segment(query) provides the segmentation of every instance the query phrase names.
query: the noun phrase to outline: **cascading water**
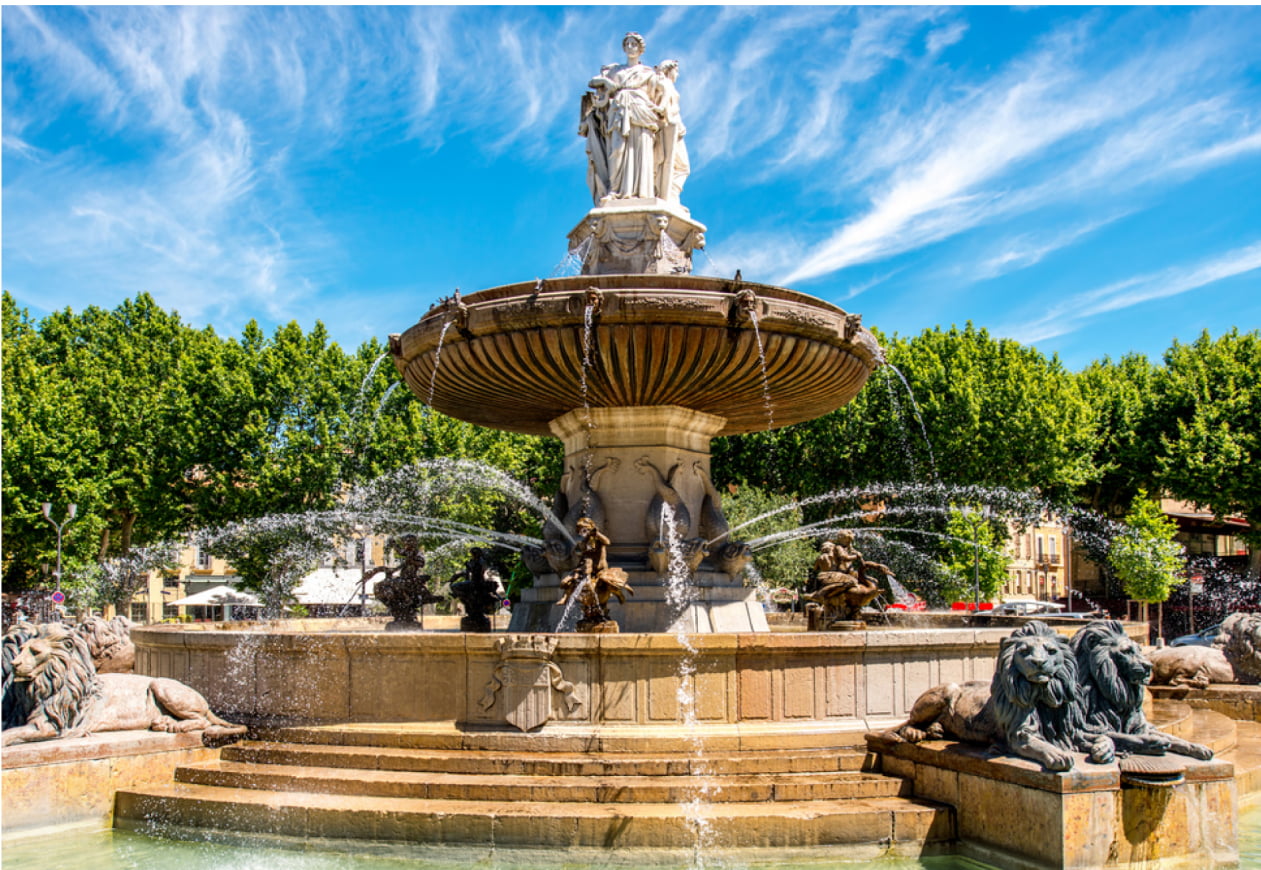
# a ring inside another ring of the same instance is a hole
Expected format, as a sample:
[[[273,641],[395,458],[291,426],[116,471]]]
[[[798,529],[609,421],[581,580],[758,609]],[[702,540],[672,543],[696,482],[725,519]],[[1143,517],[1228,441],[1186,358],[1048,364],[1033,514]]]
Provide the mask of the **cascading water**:
[[[662,534],[669,553],[668,570],[665,578],[667,603],[670,610],[673,633],[683,652],[678,664],[678,685],[676,696],[685,733],[693,759],[691,767],[694,784],[691,797],[679,804],[684,816],[694,835],[692,866],[696,870],[704,869],[706,856],[716,847],[714,830],[706,812],[706,806],[718,790],[707,762],[704,741],[699,727],[697,674],[700,654],[689,632],[689,621],[695,618],[691,606],[695,598],[695,592],[683,554],[682,542],[676,529],[674,512],[669,504],[663,504],[661,515]]]
[[[448,319],[443,323],[434,356],[434,365],[430,380],[428,395],[426,404],[432,406],[433,404],[437,376],[440,365],[442,348],[448,331],[455,321],[452,319]]]
[[[932,446],[921,411],[912,389],[904,374],[893,364],[886,362],[885,368],[892,371],[900,381],[904,388],[909,399],[916,420],[919,426],[923,442],[928,454],[930,472],[932,481],[936,482],[940,481],[935,461],[935,457]],[[897,406],[897,401],[891,382],[886,374],[886,383],[889,389],[891,401],[897,417],[901,419],[901,413]],[[912,475],[915,474],[914,463],[903,431],[902,442],[910,463]]]

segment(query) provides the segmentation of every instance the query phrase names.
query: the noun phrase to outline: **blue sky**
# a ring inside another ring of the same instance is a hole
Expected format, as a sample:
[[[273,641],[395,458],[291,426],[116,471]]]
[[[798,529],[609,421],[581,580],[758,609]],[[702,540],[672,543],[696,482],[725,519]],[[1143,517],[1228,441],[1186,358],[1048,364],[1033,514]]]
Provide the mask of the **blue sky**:
[[[1176,338],[1261,325],[1261,9],[1249,8],[739,7],[306,7],[5,7],[3,11],[3,284],[35,314],[62,307],[109,306],[143,290],[193,323],[236,335],[251,316],[265,325],[322,320],[346,347],[407,328],[440,296],[550,275],[565,258],[565,236],[590,207],[582,140],[576,135],[579,95],[601,64],[621,60],[620,36],[633,28],[646,36],[648,63],[675,57],[693,170],[682,200],[710,230],[696,271],[782,284],[828,299],[892,334],[971,321],[1059,356],[1071,367],[1134,350],[1157,356]]]

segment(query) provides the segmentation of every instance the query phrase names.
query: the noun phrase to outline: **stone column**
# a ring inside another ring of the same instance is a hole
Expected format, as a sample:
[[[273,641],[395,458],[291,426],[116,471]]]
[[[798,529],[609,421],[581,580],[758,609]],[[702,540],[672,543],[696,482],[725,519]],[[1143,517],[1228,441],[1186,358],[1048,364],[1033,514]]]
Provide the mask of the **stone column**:
[[[680,629],[690,633],[768,631],[766,618],[753,588],[744,586],[744,578],[713,569],[707,562],[687,579],[686,604],[681,608],[671,605],[665,578],[649,566],[648,551],[654,541],[649,532],[648,518],[657,497],[676,501],[690,518],[683,539],[701,537],[701,516],[710,466],[710,440],[726,427],[726,418],[678,406],[662,406],[578,408],[550,421],[550,430],[564,442],[568,475],[565,494],[571,506],[582,499],[588,476],[594,496],[600,500],[603,516],[602,530],[610,539],[609,562],[628,572],[633,592],[625,604],[613,603],[612,616],[626,632],[665,632]],[[538,577],[513,611],[510,631],[555,631],[561,618],[559,576],[548,574]]]
[[[602,501],[606,518],[604,532],[611,540],[610,558],[629,568],[645,568],[649,540],[646,526],[650,504],[658,493],[657,476],[667,478],[691,517],[687,538],[698,534],[698,519],[705,492],[700,472],[709,475],[710,441],[725,426],[725,418],[677,406],[576,409],[550,422],[551,431],[565,443],[566,467],[570,472],[566,494],[571,504],[582,498],[585,474],[593,474],[593,490]]]

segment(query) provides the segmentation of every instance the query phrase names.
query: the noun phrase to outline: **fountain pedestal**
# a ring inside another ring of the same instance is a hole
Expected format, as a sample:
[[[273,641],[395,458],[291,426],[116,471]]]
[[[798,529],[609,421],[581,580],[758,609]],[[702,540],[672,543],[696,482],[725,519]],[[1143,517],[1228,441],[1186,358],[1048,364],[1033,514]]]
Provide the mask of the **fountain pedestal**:
[[[628,572],[632,594],[624,604],[613,602],[611,615],[625,632],[768,631],[765,614],[753,588],[745,586],[743,578],[723,571],[706,559],[694,572],[678,566],[662,575],[650,564],[649,552],[655,541],[650,529],[666,501],[680,526],[677,544],[706,538],[705,518],[710,459],[710,440],[726,426],[726,418],[678,406],[577,408],[551,421],[550,430],[564,442],[567,472],[563,494],[573,509],[600,514],[600,527],[610,539],[609,563]],[[555,631],[565,611],[555,603],[562,596],[559,574],[537,576],[533,588],[525,590],[513,613],[510,631]],[[655,538],[669,537],[664,531]]]

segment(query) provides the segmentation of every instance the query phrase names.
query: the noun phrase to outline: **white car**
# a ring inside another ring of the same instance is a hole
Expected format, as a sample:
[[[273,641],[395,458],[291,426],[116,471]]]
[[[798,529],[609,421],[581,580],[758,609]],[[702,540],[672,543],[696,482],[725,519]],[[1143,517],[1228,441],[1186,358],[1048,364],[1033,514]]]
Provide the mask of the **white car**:
[[[996,615],[1012,615],[1023,616],[1037,614],[1057,614],[1064,610],[1064,605],[1050,602],[1036,601],[1010,601],[997,605],[992,612]]]

